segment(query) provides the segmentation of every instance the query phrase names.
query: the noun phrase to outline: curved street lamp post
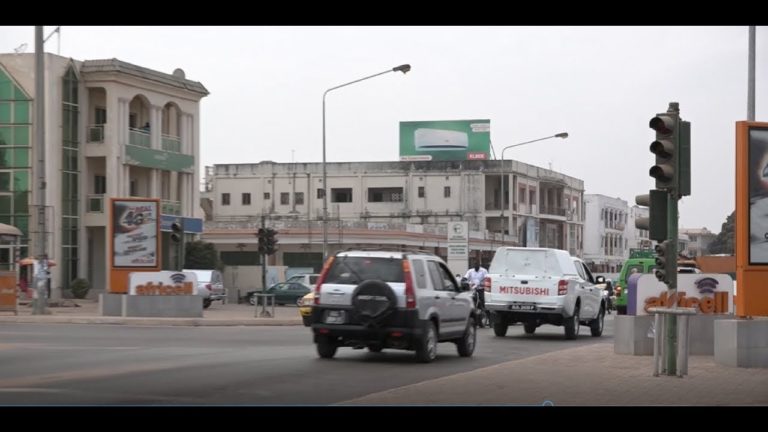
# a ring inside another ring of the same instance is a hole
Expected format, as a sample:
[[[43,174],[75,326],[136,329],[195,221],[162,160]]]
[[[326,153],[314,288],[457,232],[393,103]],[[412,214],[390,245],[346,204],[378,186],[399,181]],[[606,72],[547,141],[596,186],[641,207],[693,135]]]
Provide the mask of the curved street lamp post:
[[[322,128],[322,154],[323,210],[323,263],[326,259],[328,254],[328,210],[327,206],[328,198],[326,160],[326,95],[330,92],[334,90],[388,73],[393,72],[401,72],[404,74],[411,70],[410,64],[404,64],[394,68],[346,83],[327,89],[323,95]]]
[[[562,132],[557,134],[533,140],[511,145],[504,147],[501,156],[501,169],[502,173],[501,184],[501,209],[502,239],[502,244],[503,246],[506,230],[504,224],[504,211],[506,203],[505,189],[504,187],[506,174],[504,168],[504,153],[507,149],[524,145],[553,138],[560,138],[564,139],[568,137],[568,132]]]

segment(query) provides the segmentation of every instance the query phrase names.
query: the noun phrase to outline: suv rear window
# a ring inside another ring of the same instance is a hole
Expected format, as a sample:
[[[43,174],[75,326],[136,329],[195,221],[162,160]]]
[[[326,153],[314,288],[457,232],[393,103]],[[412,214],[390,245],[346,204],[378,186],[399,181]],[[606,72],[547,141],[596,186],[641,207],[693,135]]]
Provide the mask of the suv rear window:
[[[334,284],[358,284],[366,280],[376,279],[386,282],[404,282],[404,278],[402,264],[402,259],[396,258],[370,257],[356,257],[342,256],[335,259],[328,273],[325,283]]]

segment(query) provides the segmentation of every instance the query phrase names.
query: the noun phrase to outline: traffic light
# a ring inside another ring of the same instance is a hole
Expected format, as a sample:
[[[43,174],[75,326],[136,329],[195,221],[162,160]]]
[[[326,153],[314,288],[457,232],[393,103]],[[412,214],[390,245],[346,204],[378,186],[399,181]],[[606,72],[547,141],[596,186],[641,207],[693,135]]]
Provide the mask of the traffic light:
[[[181,223],[177,222],[173,222],[171,225],[171,230],[172,232],[170,236],[171,240],[175,243],[179,243],[182,239],[183,233],[183,229]]]
[[[655,260],[657,267],[654,272],[657,279],[662,282],[669,284],[676,276],[677,266],[677,252],[673,248],[676,243],[671,240],[664,240],[655,246],[656,257]]]
[[[267,252],[267,233],[266,229],[262,228],[260,228],[257,235],[258,237],[258,252],[261,254],[266,254]]]
[[[667,192],[662,190],[652,189],[648,194],[636,196],[636,204],[642,206],[649,207],[649,218],[636,218],[635,223],[637,229],[649,230],[649,237],[651,240],[660,241],[666,240],[668,236],[667,213]]]
[[[278,248],[277,247],[278,240],[276,239],[277,231],[271,228],[266,228],[266,254],[271,255],[277,252]]]
[[[656,131],[656,139],[650,144],[650,151],[656,155],[655,165],[650,168],[649,175],[656,179],[656,189],[673,190],[677,191],[679,170],[678,164],[679,148],[679,115],[676,111],[672,111],[672,106],[670,106],[670,112],[658,114],[650,120],[649,127]]]

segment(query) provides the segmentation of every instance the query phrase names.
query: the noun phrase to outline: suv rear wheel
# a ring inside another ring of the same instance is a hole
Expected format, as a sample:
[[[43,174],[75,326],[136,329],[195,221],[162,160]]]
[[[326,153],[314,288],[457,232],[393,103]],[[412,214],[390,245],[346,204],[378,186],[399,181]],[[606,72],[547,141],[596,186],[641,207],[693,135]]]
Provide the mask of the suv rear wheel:
[[[337,347],[334,342],[327,336],[320,336],[317,340],[317,349],[318,355],[322,358],[330,359],[334,357],[337,350]]]
[[[434,325],[431,321],[427,323],[425,331],[417,343],[416,350],[416,357],[421,362],[427,363],[433,361],[437,355],[437,333]]]

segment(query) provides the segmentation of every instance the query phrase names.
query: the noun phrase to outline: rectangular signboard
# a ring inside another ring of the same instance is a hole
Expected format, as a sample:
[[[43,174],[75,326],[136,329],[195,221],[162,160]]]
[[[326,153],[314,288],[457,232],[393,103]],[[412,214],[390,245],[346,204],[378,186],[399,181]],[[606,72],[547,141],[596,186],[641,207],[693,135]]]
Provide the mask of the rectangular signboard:
[[[112,268],[155,268],[159,266],[159,245],[160,221],[158,200],[124,199],[113,199],[111,215],[112,255]]]
[[[430,121],[400,122],[400,161],[432,161],[486,160],[490,159],[490,120]]]
[[[132,272],[129,276],[129,295],[197,295],[197,275],[193,272],[159,271],[161,272]]]
[[[730,314],[734,313],[733,300],[733,280],[727,274],[678,274],[678,307],[693,307],[698,309],[700,314]],[[636,289],[629,288],[628,315],[648,315],[647,309],[651,307],[672,307],[668,294],[668,289],[665,284],[657,280],[654,275],[644,274],[637,279]]]

